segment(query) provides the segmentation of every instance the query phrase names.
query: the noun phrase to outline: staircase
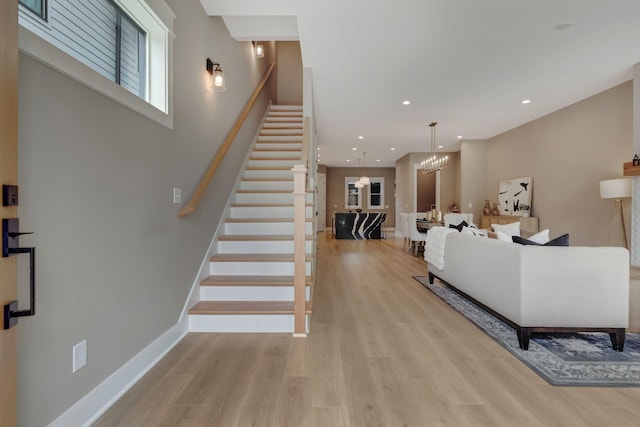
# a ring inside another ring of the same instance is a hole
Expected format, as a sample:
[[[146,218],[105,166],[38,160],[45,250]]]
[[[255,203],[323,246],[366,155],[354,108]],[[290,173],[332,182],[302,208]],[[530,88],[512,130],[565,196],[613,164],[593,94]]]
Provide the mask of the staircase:
[[[293,332],[294,271],[293,202],[293,165],[302,163],[303,118],[301,106],[273,106],[269,110],[244,170],[239,186],[233,197],[229,215],[224,221],[223,235],[218,236],[213,247],[218,252],[209,259],[209,276],[200,282],[200,300],[189,311],[190,331],[227,332]],[[306,198],[306,300],[307,326],[311,308],[312,260],[314,250],[313,227],[313,192],[308,192]]]

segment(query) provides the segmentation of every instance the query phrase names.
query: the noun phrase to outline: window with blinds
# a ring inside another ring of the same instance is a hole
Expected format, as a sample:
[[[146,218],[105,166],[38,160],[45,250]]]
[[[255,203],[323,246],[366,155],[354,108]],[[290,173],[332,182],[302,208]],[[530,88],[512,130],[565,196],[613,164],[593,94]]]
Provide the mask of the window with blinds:
[[[147,99],[146,57],[147,33],[112,0],[94,0],[90,1],[72,0],[49,0],[50,5],[47,29],[44,35],[46,40],[114,82],[143,99]],[[39,5],[45,10],[44,0],[21,0],[21,4],[36,13],[32,8]]]

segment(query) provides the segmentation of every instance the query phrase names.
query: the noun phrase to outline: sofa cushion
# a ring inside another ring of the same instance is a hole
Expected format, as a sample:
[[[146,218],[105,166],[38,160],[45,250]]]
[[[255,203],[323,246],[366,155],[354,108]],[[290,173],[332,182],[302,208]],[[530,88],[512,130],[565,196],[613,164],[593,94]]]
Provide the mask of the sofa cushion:
[[[468,235],[487,237],[488,235],[487,230],[482,229],[478,229],[478,228],[472,225],[473,226],[463,227],[461,231],[462,234],[470,234]]]
[[[543,244],[539,243],[517,236],[512,236],[512,242],[524,245],[547,246],[569,246],[569,234],[565,234],[558,237]]]
[[[496,231],[496,238],[501,241],[508,242],[513,242],[512,238],[513,237],[501,231]]]
[[[516,222],[508,224],[492,224],[492,228],[496,233],[499,231],[509,236],[520,236],[520,222],[516,220]]]

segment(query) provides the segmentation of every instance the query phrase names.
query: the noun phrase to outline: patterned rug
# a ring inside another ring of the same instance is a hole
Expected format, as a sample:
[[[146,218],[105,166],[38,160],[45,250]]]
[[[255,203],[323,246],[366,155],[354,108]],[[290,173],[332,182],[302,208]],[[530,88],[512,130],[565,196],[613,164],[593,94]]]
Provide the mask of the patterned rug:
[[[532,333],[528,351],[523,351],[519,347],[515,329],[487,312],[437,280],[431,286],[427,276],[413,276],[417,281],[459,312],[551,384],[561,386],[640,386],[640,334],[627,333],[623,352],[614,351],[611,347],[609,335],[605,333]]]

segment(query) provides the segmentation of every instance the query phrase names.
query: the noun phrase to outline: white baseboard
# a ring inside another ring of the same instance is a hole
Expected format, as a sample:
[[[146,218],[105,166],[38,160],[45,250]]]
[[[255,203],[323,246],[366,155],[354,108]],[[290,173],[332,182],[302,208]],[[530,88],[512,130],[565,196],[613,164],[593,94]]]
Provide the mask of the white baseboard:
[[[121,367],[52,422],[48,427],[89,426],[97,420],[112,405],[173,348],[188,332],[188,321],[186,316],[182,321],[174,325]]]

